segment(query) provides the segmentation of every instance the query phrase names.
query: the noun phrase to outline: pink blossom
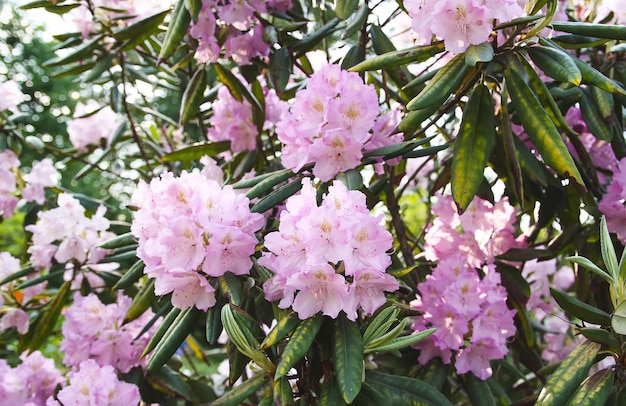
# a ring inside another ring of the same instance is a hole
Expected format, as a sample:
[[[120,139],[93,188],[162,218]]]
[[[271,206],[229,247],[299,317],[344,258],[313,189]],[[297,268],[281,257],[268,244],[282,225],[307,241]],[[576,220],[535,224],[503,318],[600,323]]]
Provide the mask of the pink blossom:
[[[138,387],[132,384],[119,380],[114,369],[110,365],[100,366],[92,360],[87,360],[80,363],[77,370],[69,373],[69,385],[65,386],[57,395],[58,403],[53,399],[49,399],[47,405],[81,405],[104,406],[126,406],[139,404],[140,396]],[[94,382],[99,383],[94,386]]]
[[[178,178],[168,171],[148,184],[141,182],[132,197],[133,204],[139,207],[130,229],[139,241],[138,255],[146,265],[144,272],[155,279],[155,294],[162,295],[172,292],[172,303],[181,309],[193,306],[205,310],[215,304],[214,289],[209,282],[211,277],[218,277],[228,272],[238,275],[248,274],[252,265],[251,257],[258,241],[254,234],[262,227],[265,218],[260,214],[250,212],[249,201],[244,195],[238,194],[229,186],[221,187],[216,181],[196,172],[183,172]]]
[[[17,106],[27,99],[27,96],[21,92],[18,84],[12,80],[0,83],[0,111],[7,110],[13,113],[19,113]]]
[[[9,328],[15,327],[19,335],[24,335],[28,331],[29,327],[29,315],[24,310],[17,308],[10,308],[0,319],[0,332],[5,330]]]
[[[20,357],[21,363],[14,368],[11,368],[4,359],[0,359],[0,406],[31,405],[39,406],[45,404],[47,398],[53,395],[57,385],[62,384],[64,380],[61,374],[54,365],[54,360],[45,358],[38,349],[29,354],[23,353]]]
[[[372,86],[364,84],[358,74],[345,71],[336,65],[328,65],[309,77],[306,89],[298,92],[290,111],[276,124],[277,135],[283,146],[281,158],[283,165],[298,172],[305,164],[315,162],[313,174],[323,181],[331,180],[337,173],[347,171],[360,165],[363,152],[399,141],[398,135],[391,136],[391,130],[385,126],[392,117],[385,117],[378,123],[377,118],[380,111],[377,94]],[[376,139],[370,143],[374,133]]]
[[[86,152],[89,145],[99,145],[103,142],[105,146],[109,143],[114,132],[117,128],[119,124],[119,119],[117,115],[109,106],[96,110],[85,105],[79,102],[76,107],[73,119],[67,122],[67,129],[70,141],[79,153]]]
[[[44,188],[54,186],[57,182],[60,175],[56,169],[51,159],[46,158],[33,166],[27,178],[27,185],[21,192],[23,198],[27,201],[34,201],[40,205],[44,203],[45,196],[44,193]]]
[[[247,150],[251,151],[256,149],[258,130],[253,120],[252,105],[245,99],[239,101],[234,98],[227,87],[223,86],[218,91],[217,99],[213,106],[213,115],[210,121],[211,127],[208,132],[209,139],[216,141],[231,140],[231,150],[234,152],[239,152]]]
[[[612,180],[606,193],[599,202],[598,208],[606,217],[607,224],[609,231],[616,233],[618,237],[622,242],[626,242],[626,207],[624,203],[626,200],[626,170],[622,169],[626,167],[626,158],[622,158],[617,165],[617,167],[613,174]]]
[[[19,166],[19,161],[17,155],[12,151],[8,149],[0,152],[0,217],[5,218],[9,218],[13,215],[14,209],[18,202],[18,198],[12,194],[16,191],[16,177],[14,171],[16,171]]]
[[[392,237],[380,222],[380,218],[371,216],[366,205],[365,197],[361,192],[348,190],[340,181],[334,181],[318,207],[316,200],[316,192],[308,178],[303,178],[301,193],[287,199],[286,208],[281,214],[278,231],[269,233],[264,240],[268,251],[257,261],[275,274],[263,286],[266,298],[271,301],[280,300],[278,307],[285,308],[292,306],[302,320],[320,311],[334,319],[342,309],[350,320],[355,320],[359,309],[369,315],[386,302],[384,292],[395,291],[398,287],[397,280],[384,272],[391,262],[387,251],[391,248]]]

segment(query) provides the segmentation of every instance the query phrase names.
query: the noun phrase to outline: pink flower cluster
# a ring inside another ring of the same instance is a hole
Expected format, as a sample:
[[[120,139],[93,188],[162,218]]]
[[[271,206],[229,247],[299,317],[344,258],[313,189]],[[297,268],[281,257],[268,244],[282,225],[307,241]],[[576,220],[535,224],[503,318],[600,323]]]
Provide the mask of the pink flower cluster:
[[[7,218],[11,217],[19,200],[16,195],[17,189],[17,175],[19,171],[20,162],[16,154],[12,151],[8,149],[0,152],[0,217]],[[60,176],[50,158],[46,158],[32,166],[31,173],[25,176],[26,180],[26,185],[21,192],[22,198],[28,202],[33,201],[43,205],[45,197],[44,188],[54,186],[57,182]]]
[[[258,56],[265,56],[269,54],[270,46],[263,40],[263,26],[256,16],[260,14],[267,14],[269,9],[274,9],[284,12],[291,7],[291,0],[274,0],[270,1],[248,0],[229,1],[225,0],[202,0],[202,7],[199,13],[197,21],[192,23],[189,34],[198,41],[195,57],[200,63],[215,62],[220,58],[222,47],[224,48],[224,58],[231,58],[239,65],[248,65],[251,59]]]
[[[451,196],[437,195],[437,200],[432,207],[433,213],[436,217],[428,227],[425,237],[424,253],[427,260],[435,261],[446,258],[457,252],[465,253],[469,265],[478,268],[485,264],[491,264],[497,255],[503,254],[511,248],[523,246],[523,241],[515,237],[516,229],[515,225],[516,217],[515,208],[509,204],[506,197],[494,204],[478,198],[474,199],[462,216],[458,214],[453,200]]]
[[[624,243],[626,243],[626,205],[624,204],[626,201],[626,158],[622,158],[618,163],[613,173],[612,180],[605,195],[601,199],[598,206],[599,210],[606,216],[606,220],[609,231],[616,233],[618,238]]]
[[[456,253],[440,261],[433,271],[418,287],[420,293],[410,305],[424,312],[423,316],[418,318],[411,327],[417,332],[433,327],[437,329],[436,333],[414,346],[420,350],[419,361],[423,366],[434,357],[440,357],[446,364],[450,363],[453,351],[456,351],[455,369],[460,374],[471,372],[483,381],[492,375],[492,370],[489,364],[490,360],[503,358],[508,354],[507,339],[515,334],[516,329],[513,320],[516,311],[508,309],[506,304],[507,292],[500,284],[500,276],[491,265],[486,268],[484,278],[480,278],[476,269],[468,265],[467,257],[462,253]]]
[[[285,167],[298,171],[306,164],[314,162],[313,174],[323,181],[328,181],[340,172],[355,168],[360,165],[363,152],[402,141],[402,136],[398,134],[392,135],[397,117],[394,113],[379,117],[380,111],[377,94],[373,86],[365,85],[357,73],[342,70],[338,65],[328,65],[309,77],[306,89],[298,92],[290,111],[277,123],[276,131],[279,139],[282,143],[282,162]]]
[[[26,100],[26,96],[21,91],[17,83],[12,80],[0,83],[0,111],[7,110],[13,113],[18,113],[17,106],[21,103]]]
[[[387,252],[392,246],[392,236],[381,224],[381,218],[372,216],[367,208],[364,195],[358,191],[350,191],[339,181],[333,182],[318,208],[316,197],[316,191],[309,179],[305,177],[302,181],[302,192],[291,197],[286,201],[286,210],[281,213],[279,230],[268,234],[265,238],[265,245],[268,251],[257,261],[275,274],[262,285],[266,298],[271,301],[279,300],[279,308],[292,307],[303,320],[320,312],[335,319],[342,309],[350,320],[356,320],[358,308],[370,315],[386,301],[384,293],[398,290],[397,280],[384,272],[391,262]]]
[[[67,130],[70,141],[79,153],[86,152],[89,145],[100,145],[104,141],[104,145],[108,145],[114,132],[117,128],[120,122],[119,118],[115,112],[108,106],[98,110],[89,107],[79,102],[76,107],[73,119],[67,122]]]
[[[24,281],[24,277],[0,286],[0,332],[10,328],[15,328],[19,334],[25,334],[29,328],[29,314],[24,310],[26,305],[37,296],[42,293],[45,288],[44,284],[39,284],[25,288],[18,292],[16,288],[19,284]],[[20,261],[7,252],[0,252],[0,281],[14,274],[20,270]],[[9,301],[4,301],[6,297]]]
[[[106,265],[95,265],[106,256],[107,250],[97,247],[102,243],[110,239],[116,235],[108,231],[109,221],[104,216],[106,211],[105,207],[100,206],[91,218],[86,217],[84,208],[77,199],[66,192],[58,195],[58,207],[47,211],[39,211],[38,220],[35,224],[26,226],[26,230],[33,233],[32,240],[33,244],[28,248],[32,265],[37,269],[46,269],[50,267],[54,258],[60,264],[66,263],[69,271],[76,265],[93,268]],[[89,281],[94,285],[100,278],[90,273],[85,275],[79,274],[89,278],[98,278]],[[78,288],[82,279],[74,278],[74,283]]]
[[[257,138],[259,131],[254,122],[252,107],[249,101],[245,99],[239,101],[234,98],[226,86],[222,86],[218,91],[217,99],[213,104],[213,115],[210,120],[211,126],[208,132],[208,139],[215,141],[231,141],[231,148],[232,152],[252,151],[257,148]],[[278,122],[287,108],[287,103],[279,99],[274,90],[265,88],[265,112],[266,118],[263,129],[269,129]]]
[[[145,263],[145,273],[155,279],[155,293],[160,296],[172,292],[172,305],[184,309],[195,305],[198,309],[205,310],[215,304],[214,288],[206,277],[217,277],[229,272],[237,275],[248,274],[252,266],[251,256],[258,241],[254,233],[264,225],[264,217],[260,214],[250,212],[248,198],[235,192],[230,186],[221,187],[217,182],[195,172],[183,172],[178,178],[168,172],[148,183],[141,181],[131,200],[138,208],[130,230],[139,242],[138,255]]]
[[[57,385],[63,384],[65,380],[61,374],[56,368],[52,359],[45,358],[39,351],[35,351],[29,354],[24,353],[20,356],[21,362],[18,366],[11,368],[4,359],[0,359],[0,406],[42,406],[46,404],[46,400],[53,395],[56,389]]]
[[[14,194],[17,188],[16,185],[16,175],[15,175],[20,163],[17,156],[13,151],[7,149],[0,152],[0,217],[5,218],[9,218],[13,215],[15,207],[19,200]]]
[[[77,292],[74,296],[74,303],[63,311],[65,320],[62,326],[62,340],[60,344],[60,350],[65,353],[63,361],[66,366],[75,367],[85,360],[91,359],[101,366],[109,365],[126,374],[131,368],[142,365],[141,355],[153,332],[149,331],[138,337],[139,333],[152,318],[154,314],[149,310],[135,320],[125,323],[124,318],[133,301],[119,291],[116,302],[105,305],[93,292],[84,297]]]
[[[119,380],[113,367],[108,365],[100,366],[93,360],[87,360],[79,364],[78,370],[69,372],[70,383],[58,392],[56,399],[51,397],[46,401],[46,406],[60,406],[79,405],[102,406],[129,406],[138,405],[141,399],[138,386]]]
[[[416,34],[418,43],[423,44],[431,43],[433,36],[443,39],[447,50],[455,54],[463,52],[472,44],[477,45],[488,40],[492,32],[494,21],[505,22],[525,15],[522,5],[526,1],[512,0],[405,0],[404,5],[409,15],[413,20],[412,28]]]

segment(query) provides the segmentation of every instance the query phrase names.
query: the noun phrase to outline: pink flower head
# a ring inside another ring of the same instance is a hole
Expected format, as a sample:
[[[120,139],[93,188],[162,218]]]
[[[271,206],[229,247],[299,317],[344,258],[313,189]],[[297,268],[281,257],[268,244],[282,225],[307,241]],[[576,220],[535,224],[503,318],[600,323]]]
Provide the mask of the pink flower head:
[[[215,304],[214,289],[206,277],[218,277],[228,272],[238,275],[248,274],[252,265],[250,257],[255,251],[257,240],[254,233],[262,227],[265,218],[260,214],[250,212],[249,201],[245,196],[237,193],[229,186],[221,187],[219,183],[197,172],[183,172],[178,178],[168,171],[148,184],[141,181],[131,200],[139,209],[135,214],[131,230],[139,242],[138,255],[146,265],[144,272],[155,279],[155,294],[164,295],[172,292],[172,304],[183,309],[192,306],[205,310]]]
[[[391,248],[392,238],[388,231],[381,225],[380,219],[372,216],[367,208],[364,195],[357,191],[349,191],[340,181],[335,181],[323,198],[321,205],[317,206],[315,190],[309,178],[304,178],[302,192],[289,198],[286,203],[286,210],[281,212],[279,230],[266,235],[265,246],[270,252],[263,255],[258,262],[275,273],[263,286],[266,298],[271,301],[280,300],[278,307],[285,308],[292,306],[302,320],[320,311],[334,319],[342,309],[351,320],[355,320],[359,309],[370,315],[385,302],[384,292],[396,291],[398,287],[397,280],[384,272],[391,262],[387,251]]]
[[[378,104],[378,97],[374,88],[370,85],[365,85],[356,73],[344,71],[337,65],[328,65],[310,76],[306,89],[298,92],[291,110],[277,124],[276,130],[279,140],[283,143],[282,156],[283,165],[298,172],[306,163],[316,162],[312,173],[323,181],[328,181],[338,173],[355,168],[360,164],[363,152],[396,142],[398,138],[392,136],[382,123],[377,121],[380,110]],[[374,144],[369,143],[375,134]]]
[[[4,359],[0,359],[0,405],[6,406],[19,405],[44,405],[47,398],[53,395],[57,385],[62,384],[64,380],[60,372],[56,368],[52,359],[45,358],[38,349],[29,354],[23,353],[20,357],[21,363],[14,368],[11,368]]]
[[[612,180],[605,195],[602,198],[598,206],[599,210],[606,216],[606,220],[609,231],[616,233],[618,237],[622,242],[626,242],[626,207],[624,203],[626,200],[626,169],[626,158],[624,158],[618,163],[613,175]]]
[[[0,111],[5,110],[11,111],[13,113],[18,113],[18,108],[16,107],[28,98],[21,91],[17,83],[12,80],[0,83]]]
[[[40,205],[44,203],[45,196],[44,193],[44,188],[54,186],[57,182],[60,175],[56,169],[51,159],[46,158],[33,166],[30,173],[28,174],[27,185],[22,191],[22,197],[27,201],[34,201]]]
[[[88,107],[79,102],[76,107],[73,119],[67,122],[67,129],[70,141],[78,152],[86,152],[89,145],[100,145],[102,140],[106,146],[110,141],[113,134],[119,124],[119,119],[116,113],[108,106],[98,110],[94,114],[94,109],[88,109]]]

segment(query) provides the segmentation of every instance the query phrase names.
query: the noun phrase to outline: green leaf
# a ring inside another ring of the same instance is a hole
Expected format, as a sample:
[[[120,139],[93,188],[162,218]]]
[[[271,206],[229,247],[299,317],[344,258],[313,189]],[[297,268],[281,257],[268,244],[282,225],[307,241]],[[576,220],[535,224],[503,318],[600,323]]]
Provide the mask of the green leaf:
[[[162,157],[161,160],[165,162],[191,161],[200,159],[204,156],[214,156],[230,149],[230,141],[221,141],[217,142],[203,142],[194,144],[190,146],[170,153]]]
[[[216,345],[217,341],[223,330],[223,327],[221,319],[221,309],[223,305],[221,302],[219,305],[212,306],[207,310],[206,325],[205,329],[207,342],[212,345]]]
[[[240,406],[244,400],[254,393],[263,386],[269,382],[270,377],[263,371],[259,371],[251,377],[225,394],[215,401],[209,403],[208,406]]]
[[[598,24],[583,22],[552,22],[551,25],[554,30],[574,34],[602,38],[618,40],[626,40],[626,26],[622,25],[602,24]]]
[[[584,380],[578,389],[574,394],[567,404],[567,406],[591,406],[604,405],[612,391],[613,387],[614,371],[611,367],[597,372],[593,375]]]
[[[128,51],[134,48],[153,35],[155,35],[160,31],[159,27],[165,17],[170,11],[166,10],[144,19],[118,31],[113,33],[113,37],[119,40],[124,40],[120,48],[121,51]]]
[[[591,98],[588,94],[588,92],[583,92],[580,102],[580,108],[583,119],[589,130],[597,139],[609,142],[613,139],[613,134],[605,118],[603,118],[599,110],[599,106],[596,101]],[[591,89],[597,89],[599,88],[593,87]],[[599,91],[605,92],[604,91],[599,89]]]
[[[565,258],[568,261],[577,264],[584,267],[600,276],[604,279],[610,284],[612,284],[615,282],[613,278],[610,274],[603,270],[593,263],[588,259],[584,257],[578,256],[573,256]]]
[[[147,380],[151,383],[152,386],[175,396],[177,395],[187,400],[192,399],[192,393],[191,388],[189,385],[181,375],[181,374],[165,365],[160,369],[147,376]]]
[[[300,321],[295,312],[290,312],[288,315],[277,321],[276,325],[272,329],[267,335],[261,344],[259,349],[266,349],[272,347],[278,343],[291,332],[296,328]]]
[[[139,260],[132,265],[124,275],[120,278],[118,282],[114,285],[113,290],[118,290],[125,289],[129,287],[139,280],[143,274],[143,272],[145,265],[143,261]]]
[[[348,190],[359,190],[363,187],[364,183],[363,182],[363,178],[361,172],[355,169],[354,169],[339,173],[336,177],[336,179],[341,181],[345,185]]]
[[[580,85],[582,78],[580,70],[570,55],[565,52],[558,49],[545,46],[536,46],[527,48],[528,54],[536,65],[547,75],[561,82],[570,83],[576,86]]]
[[[176,351],[195,327],[201,312],[194,306],[180,312],[174,321],[161,338],[155,348],[151,356],[146,369],[151,373],[155,373],[174,355]]]
[[[611,93],[626,95],[626,90],[619,84],[613,80],[607,77],[587,63],[581,61],[577,58],[572,58],[581,72],[583,82],[597,87]]]
[[[484,42],[477,45],[471,44],[465,52],[465,63],[470,66],[474,67],[477,63],[482,62],[489,62],[493,60],[494,54],[494,50],[492,44],[489,42]]]
[[[358,325],[354,322],[347,319],[345,313],[341,313],[334,321],[334,332],[332,346],[333,362],[338,386],[344,401],[349,404],[352,403],[360,391],[362,382],[363,368],[363,347],[361,334]]]
[[[436,74],[428,83],[424,89],[413,99],[407,105],[407,109],[412,111],[426,108],[434,105],[441,106],[454,91],[458,89],[463,79],[470,70],[474,69],[465,63],[465,55],[462,53],[455,56],[443,67]]]
[[[156,296],[154,292],[154,286],[155,280],[154,278],[150,278],[147,283],[144,284],[136,295],[133,299],[131,304],[126,313],[124,320],[128,322],[136,319],[142,315],[155,302]]]
[[[101,34],[86,42],[74,49],[74,51],[66,55],[59,57],[54,58],[47,61],[43,63],[43,67],[50,67],[64,65],[84,59],[90,56],[93,52],[99,45],[99,41],[103,39],[103,35]]]
[[[243,296],[243,289],[241,280],[237,276],[231,272],[226,271],[223,275],[218,278],[220,287],[222,292],[234,305],[239,307],[241,304]]]
[[[14,273],[9,275],[0,281],[0,287],[6,284],[16,280],[22,277],[29,275],[35,271],[34,267],[32,266],[26,266]]]
[[[313,343],[322,325],[323,316],[319,313],[314,316],[300,322],[300,323],[291,336],[281,355],[281,359],[275,370],[274,380],[278,379],[286,375],[293,366],[306,354]]]
[[[289,197],[293,195],[299,191],[302,187],[302,183],[300,179],[297,179],[274,191],[262,199],[254,205],[251,209],[252,212],[263,213],[268,210],[273,208],[284,201]]]
[[[523,127],[530,137],[534,145],[546,163],[562,176],[571,179],[579,189],[586,190],[583,180],[570,154],[554,124],[532,91],[514,69],[506,68],[505,73],[506,83],[517,115]]]
[[[222,324],[230,340],[242,354],[251,359],[264,369],[269,372],[274,369],[274,365],[259,349],[259,344],[248,327],[247,323],[237,319],[231,305],[224,305],[221,311]]]
[[[495,126],[493,101],[489,90],[482,84],[474,88],[464,109],[462,122],[455,143],[451,171],[451,181],[452,195],[460,213],[464,212],[473,199],[484,179],[483,173],[495,145]]]
[[[262,129],[265,118],[262,105],[246,85],[245,85],[229,70],[225,68],[219,63],[214,63],[213,66],[220,82],[227,86],[231,94],[236,100],[241,101],[245,98],[252,106],[254,121],[258,128]]]
[[[615,310],[611,317],[611,326],[615,332],[622,335],[626,334],[626,300],[618,305]]]
[[[329,21],[323,26],[316,30],[306,35],[305,37],[298,41],[290,47],[290,51],[295,52],[296,58],[301,56],[310,50],[316,47],[321,41],[323,39],[335,32],[340,21],[338,18],[334,18]]]
[[[136,244],[135,238],[131,232],[125,233],[112,238],[104,242],[99,245],[100,248],[109,249],[115,249],[123,247],[134,244]]]
[[[491,406],[496,406],[496,400],[487,382],[479,379],[472,373],[468,373],[463,376],[464,387],[468,395],[470,401],[472,405]]]
[[[336,380],[334,376],[331,376],[326,379],[322,385],[322,390],[320,395],[319,406],[343,406],[346,404],[343,399],[338,387]]]
[[[251,188],[246,194],[249,199],[253,199],[261,196],[272,190],[273,187],[285,181],[294,176],[293,172],[290,170],[280,170],[266,175],[261,175],[265,177],[253,186]],[[235,188],[238,188],[237,184],[232,186]]]
[[[185,6],[186,0],[178,0],[174,9],[159,53],[158,60],[160,62],[168,59],[173,54],[183,41],[183,39],[187,32],[191,21],[191,16],[186,7]]]
[[[615,354],[622,354],[621,343],[614,334],[610,332],[603,328],[576,328],[576,332],[581,334],[590,341],[598,343],[607,348]]]
[[[368,347],[374,339],[377,339],[386,333],[389,329],[397,320],[400,310],[394,306],[388,306],[379,310],[369,321],[363,333],[362,342],[364,347]]]
[[[273,398],[275,406],[290,406],[294,405],[293,391],[289,382],[288,378],[283,377],[273,382]]]
[[[63,309],[70,294],[71,281],[66,281],[61,286],[54,297],[49,303],[45,309],[30,327],[28,331],[20,340],[18,344],[18,351],[21,352],[28,350],[31,352],[38,349],[42,346],[53,331]]]
[[[186,124],[190,119],[198,114],[200,105],[203,99],[205,90],[207,85],[207,80],[206,71],[204,65],[199,65],[197,69],[188,84],[183,94],[180,109],[180,120],[181,124]]]
[[[285,48],[281,48],[270,53],[269,66],[269,75],[272,86],[279,95],[284,91],[288,83],[292,69],[292,62],[287,49]]]
[[[358,5],[359,0],[335,0],[335,12],[337,16],[340,20],[344,20],[350,17],[355,11]]]
[[[609,233],[607,225],[605,216],[602,216],[600,226],[600,241],[602,256],[606,267],[613,280],[617,283],[619,280],[619,268],[616,254]]]
[[[143,358],[155,348],[161,341],[165,334],[173,324],[178,317],[182,310],[178,308],[172,308],[162,321],[161,323],[154,333],[144,350],[141,357]]]
[[[564,405],[574,392],[576,391],[580,384],[588,375],[589,370],[593,364],[596,356],[600,349],[600,344],[587,341],[574,349],[550,377],[541,391],[537,400],[536,405],[541,406],[559,406]]]
[[[370,71],[381,69],[385,69],[402,65],[414,62],[418,63],[427,60],[438,53],[442,52],[446,49],[441,41],[432,45],[414,47],[402,50],[386,52],[386,53],[372,57],[350,68],[349,71],[357,72]]]
[[[445,396],[432,386],[422,381],[402,376],[390,375],[370,370],[366,371],[366,383],[382,393],[388,400],[386,404],[399,405],[449,406],[453,405]]]
[[[575,298],[560,290],[551,287],[550,289],[552,296],[557,303],[565,312],[568,316],[577,318],[583,321],[604,326],[608,326],[610,323],[610,315],[604,311],[579,300],[580,299]]]
[[[384,343],[376,346],[369,346],[365,352],[365,353],[380,352],[386,352],[399,350],[410,346],[415,344],[421,341],[435,333],[436,329],[432,328],[420,332],[408,335],[395,338]]]

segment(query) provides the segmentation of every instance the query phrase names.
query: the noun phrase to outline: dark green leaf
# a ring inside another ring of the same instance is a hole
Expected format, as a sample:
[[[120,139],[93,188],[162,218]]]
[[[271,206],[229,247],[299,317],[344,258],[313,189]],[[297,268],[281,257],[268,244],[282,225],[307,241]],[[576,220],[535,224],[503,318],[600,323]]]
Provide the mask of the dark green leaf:
[[[345,313],[341,313],[334,321],[334,332],[332,346],[333,360],[338,386],[344,401],[349,404],[352,403],[360,391],[362,382],[363,368],[363,347],[362,340],[359,328],[356,323],[347,319]]]

